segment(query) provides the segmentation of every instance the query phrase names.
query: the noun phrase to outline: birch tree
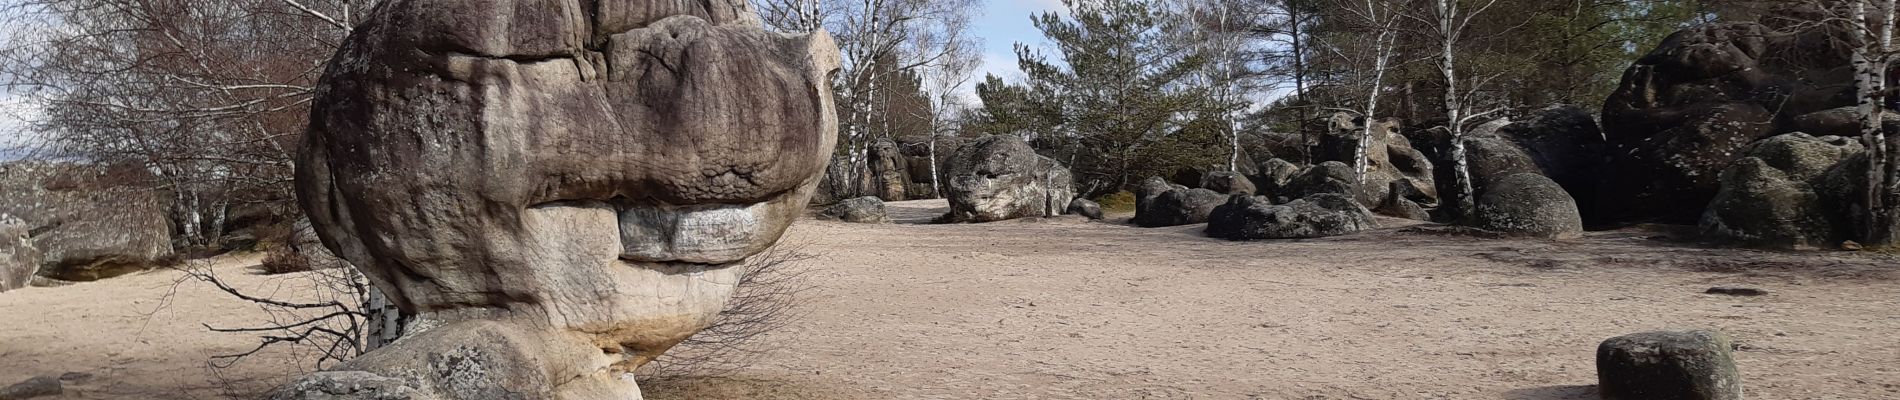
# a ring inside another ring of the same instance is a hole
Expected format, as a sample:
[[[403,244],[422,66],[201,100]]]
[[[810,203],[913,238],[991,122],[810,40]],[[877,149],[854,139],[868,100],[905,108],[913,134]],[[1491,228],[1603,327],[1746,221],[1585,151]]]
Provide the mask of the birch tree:
[[[1346,58],[1356,58],[1364,60],[1359,73],[1366,74],[1364,81],[1364,101],[1358,109],[1340,109],[1358,114],[1366,120],[1359,135],[1355,148],[1353,165],[1358,183],[1364,185],[1369,168],[1368,154],[1375,124],[1371,122],[1378,116],[1381,97],[1385,90],[1387,76],[1393,68],[1398,54],[1399,25],[1402,20],[1402,5],[1392,0],[1338,0],[1337,5],[1349,22],[1359,29],[1358,35],[1349,36],[1348,39],[1367,39],[1345,41],[1335,38],[1335,43],[1331,43],[1332,51]],[[1346,56],[1347,52],[1358,52],[1360,57]]]
[[[1472,97],[1483,87],[1482,83],[1471,85],[1467,93],[1462,80],[1458,58],[1460,43],[1476,18],[1497,4],[1499,0],[1477,0],[1477,8],[1466,11],[1460,0],[1426,0],[1430,2],[1424,13],[1408,16],[1430,27],[1427,31],[1435,46],[1438,71],[1444,82],[1443,105],[1446,115],[1445,129],[1450,139],[1448,157],[1452,163],[1455,215],[1462,217],[1471,215],[1475,196],[1466,153],[1465,136],[1468,124],[1501,110],[1473,111]]]
[[[1866,206],[1863,237],[1872,245],[1887,247],[1900,245],[1900,206],[1900,141],[1893,140],[1883,124],[1889,101],[1888,75],[1896,57],[1894,38],[1896,18],[1896,0],[1851,0],[1847,22],[1858,39],[1851,56],[1858,98],[1856,112],[1861,128],[1862,141],[1867,153],[1868,167],[1864,199]]]
[[[868,152],[871,142],[888,135],[879,111],[887,108],[888,96],[881,96],[890,79],[918,76],[920,71],[950,58],[975,51],[974,39],[970,34],[970,22],[978,5],[977,0],[753,0],[765,21],[775,29],[802,32],[824,29],[833,34],[840,48],[844,65],[833,83],[838,96],[843,131],[839,154],[846,158],[850,168],[844,175],[851,195],[861,194],[864,174],[868,168]]]
[[[172,218],[186,247],[214,246],[228,209],[250,203],[288,215],[294,210],[289,164],[303,130],[308,101],[323,66],[371,0],[251,0],[200,2],[159,2],[132,0],[35,0],[4,6],[12,27],[0,52],[0,75],[7,89],[22,97],[43,116],[28,122],[43,155],[97,162],[142,165],[158,176],[150,185],[173,196]]]

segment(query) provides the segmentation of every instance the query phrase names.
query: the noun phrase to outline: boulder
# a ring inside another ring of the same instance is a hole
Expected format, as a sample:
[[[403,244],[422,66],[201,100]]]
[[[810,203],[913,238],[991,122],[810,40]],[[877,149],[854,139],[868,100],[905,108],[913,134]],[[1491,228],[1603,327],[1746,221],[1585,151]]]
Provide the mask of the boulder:
[[[0,292],[27,287],[40,267],[41,259],[38,250],[34,248],[26,223],[9,215],[0,214]]]
[[[1793,126],[1794,131],[1817,136],[1830,136],[1853,137],[1861,136],[1861,122],[1857,115],[1857,107],[1848,106],[1813,112],[1796,117]],[[1883,114],[1883,125],[1890,130],[1896,125],[1900,125],[1900,113],[1887,112]]]
[[[1206,189],[1175,189],[1162,193],[1147,204],[1147,208],[1138,208],[1133,223],[1142,227],[1166,227],[1206,223],[1212,211],[1226,200],[1228,195]]]
[[[1598,348],[1596,357],[1600,396],[1606,400],[1743,400],[1741,377],[1732,358],[1732,342],[1725,334],[1712,331],[1688,331],[1684,332],[1651,332],[1628,335],[1605,340]]]
[[[0,389],[0,400],[21,400],[62,395],[64,391],[63,383],[58,378],[47,376],[38,376]]]
[[[1143,181],[1143,182],[1134,192],[1138,220],[1141,210],[1149,209],[1150,205],[1156,198],[1165,193],[1174,190],[1188,190],[1185,186],[1171,184],[1167,180],[1160,177],[1151,177]]]
[[[1383,196],[1391,188],[1374,192],[1361,190],[1367,185],[1356,184],[1356,173],[1350,165],[1336,161],[1328,161],[1303,170],[1286,183],[1277,191],[1273,193],[1277,201],[1283,202],[1319,194],[1338,194],[1360,199],[1376,195]],[[1378,201],[1370,202],[1376,206]]]
[[[1220,171],[1206,174],[1201,183],[1202,188],[1225,194],[1239,194],[1252,195],[1256,193],[1256,186],[1240,172]]]
[[[1097,203],[1088,199],[1077,198],[1072,201],[1065,211],[1065,214],[1080,215],[1088,218],[1092,220],[1102,220],[1105,216],[1102,207]]]
[[[1770,138],[1752,145],[1744,152],[1745,156],[1722,172],[1720,189],[1704,214],[1700,224],[1705,237],[1713,241],[1757,247],[1788,249],[1813,249],[1830,248],[1855,236],[1849,211],[1856,202],[1851,199],[1839,199],[1831,205],[1816,188],[1830,170],[1845,173],[1845,169],[1835,169],[1863,150],[1858,142],[1838,137],[1817,138],[1801,133],[1794,133]],[[1854,193],[1836,193],[1832,197],[1852,196]],[[1857,188],[1843,188],[1849,192],[1858,192]]]
[[[1522,120],[1515,121],[1497,130],[1495,134],[1512,142],[1534,163],[1541,173],[1555,181],[1580,202],[1580,209],[1591,209],[1589,205],[1581,203],[1585,199],[1593,199],[1599,172],[1597,168],[1602,164],[1608,144],[1593,112],[1571,105],[1555,105],[1532,113]]]
[[[1532,157],[1514,142],[1496,133],[1503,128],[1511,125],[1508,120],[1500,120],[1480,127],[1465,139],[1468,172],[1470,173],[1474,193],[1482,193],[1486,187],[1509,176],[1524,173],[1529,173],[1543,175],[1543,171]]]
[[[867,195],[874,196],[885,201],[902,201],[907,199],[913,185],[913,180],[910,173],[909,161],[902,153],[897,142],[889,138],[882,138],[872,143],[867,153],[870,185],[866,189],[870,191]]]
[[[865,196],[844,201],[825,209],[822,215],[829,219],[855,223],[887,223],[891,222],[887,212],[885,203],[876,196]]]
[[[1314,238],[1346,235],[1377,227],[1372,214],[1356,201],[1339,194],[1318,194],[1277,206],[1266,198],[1258,196],[1234,195],[1224,204],[1216,208],[1210,217],[1206,233],[1211,237],[1232,240],[1252,240]]]
[[[90,165],[29,161],[0,165],[0,214],[12,215],[25,224],[42,259],[38,274],[60,280],[87,281],[109,278],[158,266],[173,256],[173,226],[165,211],[168,205],[157,192],[131,183],[142,178],[143,170],[132,167]]]
[[[1432,221],[1432,216],[1428,210],[1410,199],[1410,191],[1412,186],[1409,182],[1401,181],[1393,181],[1386,200],[1372,211],[1380,215],[1422,221]]]
[[[1260,163],[1257,168],[1258,174],[1248,176],[1256,188],[1256,194],[1272,197],[1282,192],[1284,187],[1303,171],[1301,167],[1283,159],[1275,158]]]
[[[1801,116],[1855,104],[1849,44],[1842,40],[1844,26],[1824,25],[1809,29],[1777,29],[1757,23],[1735,22],[1700,25],[1675,33],[1629,67],[1617,89],[1609,96],[1601,113],[1607,148],[1589,212],[1594,223],[1694,223],[1720,188],[1720,172],[1731,165],[1748,143],[1798,129]]]
[[[1408,138],[1400,134],[1401,125],[1395,118],[1373,121],[1368,150],[1366,176],[1362,186],[1357,179],[1348,180],[1358,186],[1354,196],[1364,206],[1375,207],[1385,199],[1390,182],[1405,180],[1413,184],[1414,201],[1428,205],[1435,205],[1439,203],[1433,165],[1423,153],[1414,148]],[[1329,128],[1319,138],[1313,154],[1314,163],[1339,162],[1350,167],[1354,165],[1360,139],[1366,132],[1363,118],[1356,119],[1344,113],[1337,113],[1328,120]],[[1304,196],[1287,196],[1294,199]]]
[[[1583,231],[1583,222],[1575,201],[1557,183],[1542,175],[1531,173],[1521,173],[1506,177],[1491,184],[1480,194],[1476,204],[1474,223],[1478,228],[1507,234],[1557,239],[1579,237]]]
[[[641,390],[628,374],[715,322],[746,274],[745,261],[771,247],[806,209],[836,146],[837,120],[829,77],[841,65],[836,46],[825,33],[785,34],[766,31],[746,0],[677,2],[626,0],[526,3],[452,0],[386,0],[365,16],[326,67],[311,102],[310,125],[295,166],[297,198],[325,246],[355,266],[405,314],[415,316],[402,339],[328,370],[365,374],[307,376],[279,388],[270,398],[379,398],[383,394],[421,399],[639,399]],[[328,396],[337,380],[380,384],[382,389]]]
[[[1055,160],[1038,154],[1017,135],[992,135],[977,140],[957,151],[949,164],[946,190],[951,212],[943,219],[950,222],[991,222],[1030,217],[1044,217],[1058,215],[1076,196],[1070,171]]]

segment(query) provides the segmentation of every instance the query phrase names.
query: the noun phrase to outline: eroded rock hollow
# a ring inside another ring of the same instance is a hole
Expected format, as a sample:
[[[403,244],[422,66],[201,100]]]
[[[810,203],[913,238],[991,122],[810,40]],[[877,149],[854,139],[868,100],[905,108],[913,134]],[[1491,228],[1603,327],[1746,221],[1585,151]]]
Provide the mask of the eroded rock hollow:
[[[280,389],[276,398],[619,399],[640,397],[630,372],[708,325],[731,297],[743,269],[735,266],[773,245],[809,201],[836,141],[837,120],[828,80],[839,64],[836,46],[824,32],[798,35],[767,32],[744,0],[391,0],[378,7],[344,44],[324,75],[297,174],[300,201],[325,245],[359,268],[404,311],[417,316],[399,342]]]

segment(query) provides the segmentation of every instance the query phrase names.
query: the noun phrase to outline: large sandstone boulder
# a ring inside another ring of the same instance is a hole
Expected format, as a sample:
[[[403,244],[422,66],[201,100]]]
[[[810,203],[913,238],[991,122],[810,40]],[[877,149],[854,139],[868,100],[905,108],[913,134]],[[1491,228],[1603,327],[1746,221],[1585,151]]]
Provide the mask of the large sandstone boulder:
[[[1422,152],[1414,148],[1408,138],[1400,134],[1400,122],[1390,119],[1372,121],[1371,137],[1367,153],[1367,171],[1363,184],[1355,183],[1355,199],[1365,206],[1376,207],[1385,199],[1391,182],[1405,180],[1413,185],[1414,202],[1430,206],[1439,202],[1433,165]],[[1354,165],[1360,139],[1365,133],[1365,121],[1340,113],[1329,118],[1329,128],[1319,138],[1313,154],[1314,163],[1339,162],[1349,166]],[[1295,199],[1304,196],[1287,196]]]
[[[1557,239],[1579,237],[1583,232],[1583,222],[1575,201],[1556,183],[1543,175],[1532,173],[1520,173],[1499,180],[1491,184],[1479,195],[1473,220],[1476,226],[1482,229],[1508,234]]]
[[[1206,233],[1211,237],[1232,240],[1253,240],[1315,238],[1345,235],[1377,227],[1373,214],[1354,200],[1341,194],[1328,194],[1314,195],[1277,206],[1262,196],[1233,195],[1228,202],[1218,207],[1210,216]]]
[[[1606,400],[1743,400],[1741,377],[1732,356],[1732,341],[1723,333],[1712,331],[1688,331],[1684,332],[1648,332],[1622,336],[1606,340],[1597,348],[1596,359],[1600,396]]]
[[[992,135],[978,140],[958,150],[952,158],[948,171],[946,190],[951,210],[944,220],[951,222],[989,222],[1031,217],[1059,215],[1076,195],[1070,171],[1053,159],[1039,155],[1019,137],[1012,135]]]
[[[61,280],[86,281],[108,278],[157,266],[173,255],[172,225],[165,211],[166,203],[157,192],[120,182],[142,176],[142,169],[30,161],[0,165],[0,214],[11,215],[21,220],[30,232],[33,245],[43,256],[38,274]]]
[[[909,166],[909,159],[903,155],[896,141],[887,138],[873,142],[868,153],[870,191],[867,195],[874,196],[886,201],[902,201],[908,199],[913,183]]]
[[[1166,227],[1205,223],[1214,209],[1224,203],[1228,195],[1206,189],[1187,189],[1183,188],[1165,191],[1145,203],[1145,208],[1139,208],[1133,221],[1138,227]]]
[[[1720,188],[1720,172],[1729,166],[1750,142],[1795,130],[1800,116],[1855,104],[1847,41],[1834,39],[1843,35],[1834,24],[1808,29],[1779,29],[1755,23],[1723,23],[1696,26],[1672,35],[1627,70],[1617,90],[1608,99],[1601,114],[1608,147],[1594,195],[1592,219],[1597,222],[1644,222],[1693,223]]]
[[[0,214],[0,292],[27,287],[40,267],[40,254],[33,246],[26,223],[9,215]]]
[[[828,76],[840,66],[836,48],[826,34],[794,35],[766,32],[746,1],[546,1],[388,0],[364,19],[328,65],[312,104],[312,121],[296,170],[298,198],[327,247],[358,268],[407,315],[414,315],[401,340],[331,369],[368,373],[319,375],[283,386],[274,399],[330,398],[322,381],[405,386],[384,391],[422,399],[637,399],[641,395],[629,373],[714,322],[743,277],[742,262],[772,246],[806,208],[835,146],[837,122]],[[375,393],[355,393],[340,398],[372,398]]]
[[[1710,240],[1759,247],[1805,249],[1829,248],[1855,236],[1851,214],[1855,200],[1844,198],[1856,194],[1859,188],[1818,189],[1828,187],[1829,173],[1864,177],[1864,173],[1849,174],[1847,168],[1837,168],[1864,151],[1857,141],[1832,136],[1817,138],[1799,132],[1770,138],[1752,145],[1744,152],[1745,156],[1722,172],[1720,189],[1704,214],[1700,224],[1704,233]]]

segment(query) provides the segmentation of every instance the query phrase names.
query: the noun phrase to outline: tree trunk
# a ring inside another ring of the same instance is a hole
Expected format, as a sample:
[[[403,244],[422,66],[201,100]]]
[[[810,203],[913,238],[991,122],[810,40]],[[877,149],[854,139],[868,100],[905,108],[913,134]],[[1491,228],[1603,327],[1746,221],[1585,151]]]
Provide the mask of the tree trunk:
[[[1438,20],[1441,39],[1440,69],[1446,84],[1444,96],[1444,105],[1447,115],[1447,127],[1450,139],[1450,158],[1453,164],[1453,183],[1455,188],[1454,211],[1457,217],[1466,218],[1472,215],[1475,195],[1467,161],[1464,139],[1464,128],[1465,108],[1460,95],[1456,70],[1455,46],[1460,34],[1457,24],[1457,7],[1453,0],[1438,0],[1436,4],[1439,16]]]

